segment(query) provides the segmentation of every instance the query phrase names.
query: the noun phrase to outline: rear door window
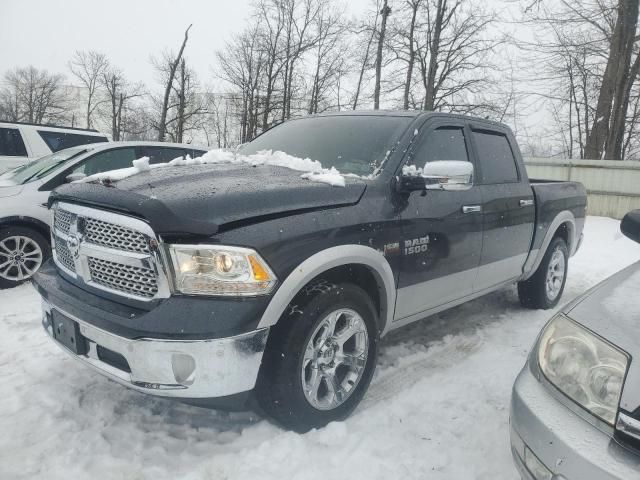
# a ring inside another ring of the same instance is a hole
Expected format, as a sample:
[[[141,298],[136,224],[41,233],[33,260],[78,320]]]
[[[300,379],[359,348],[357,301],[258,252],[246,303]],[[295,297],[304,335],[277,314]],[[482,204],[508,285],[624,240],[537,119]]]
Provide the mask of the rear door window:
[[[506,135],[497,132],[481,131],[474,131],[473,135],[480,165],[481,171],[481,182],[484,184],[495,184],[514,183],[519,181],[519,177],[515,158]]]
[[[109,141],[105,136],[95,136],[72,133],[38,130],[38,133],[53,153],[54,152],[79,145],[104,142]]]
[[[120,148],[99,152],[87,159],[74,169],[72,173],[82,173],[88,176],[98,173],[132,166],[132,161],[137,158],[135,148],[131,147],[129,148]]]
[[[5,156],[28,157],[27,152],[21,135],[19,130],[14,128],[0,128],[0,156]]]

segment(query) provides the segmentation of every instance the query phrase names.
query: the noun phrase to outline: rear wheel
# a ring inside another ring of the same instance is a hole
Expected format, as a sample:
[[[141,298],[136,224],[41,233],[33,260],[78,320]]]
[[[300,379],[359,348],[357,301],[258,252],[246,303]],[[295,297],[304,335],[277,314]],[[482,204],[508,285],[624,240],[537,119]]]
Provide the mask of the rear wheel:
[[[32,277],[50,255],[50,247],[45,238],[35,230],[24,227],[9,227],[0,231],[0,290],[16,286]]]
[[[304,289],[289,306],[288,310],[272,329],[257,385],[256,396],[262,410],[277,422],[285,427],[301,432],[317,427],[321,427],[332,421],[344,419],[356,408],[367,389],[375,368],[377,349],[376,311],[371,300],[364,290],[352,284],[335,284],[322,280]]]
[[[518,283],[518,292],[520,301],[523,306],[534,309],[547,309],[552,308],[557,305],[562,295],[566,281],[568,266],[568,257],[569,257],[567,245],[564,239],[556,236],[551,242],[545,254],[541,263],[535,273],[527,280]]]

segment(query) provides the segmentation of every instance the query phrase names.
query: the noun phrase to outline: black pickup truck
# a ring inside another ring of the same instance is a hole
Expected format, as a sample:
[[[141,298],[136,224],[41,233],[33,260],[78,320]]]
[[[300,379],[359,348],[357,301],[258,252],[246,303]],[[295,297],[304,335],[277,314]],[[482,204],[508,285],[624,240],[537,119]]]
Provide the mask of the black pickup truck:
[[[576,182],[530,182],[514,137],[505,125],[470,117],[420,112],[358,112],[294,119],[272,129],[242,147],[237,155],[247,159],[269,150],[322,162],[323,167],[334,167],[345,176],[342,187],[316,182],[288,167],[237,161],[152,169],[124,179],[63,186],[51,194],[53,259],[33,279],[43,301],[43,326],[56,343],[77,358],[112,379],[138,391],[217,408],[256,407],[287,428],[304,431],[347,416],[360,402],[373,376],[379,339],[392,330],[516,282],[522,305],[533,308],[551,308],[561,299],[569,259],[581,243],[586,207],[585,187]]]

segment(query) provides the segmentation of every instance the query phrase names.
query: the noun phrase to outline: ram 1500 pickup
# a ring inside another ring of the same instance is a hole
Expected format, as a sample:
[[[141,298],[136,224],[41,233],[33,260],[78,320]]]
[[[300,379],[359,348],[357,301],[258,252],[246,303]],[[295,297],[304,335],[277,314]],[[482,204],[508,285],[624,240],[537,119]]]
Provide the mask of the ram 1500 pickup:
[[[124,179],[62,186],[51,194],[53,259],[33,279],[43,301],[43,326],[52,338],[70,354],[113,380],[139,391],[219,408],[256,407],[285,427],[303,431],[346,417],[362,399],[375,369],[378,341],[389,331],[516,282],[520,301],[527,308],[551,308],[559,302],[567,275],[568,260],[581,243],[586,206],[585,188],[577,182],[530,182],[514,136],[505,125],[470,117],[420,112],[359,112],[294,119],[273,128],[242,147],[237,155],[247,158],[270,151],[318,161],[343,173],[343,182],[318,183],[287,166],[234,161],[152,169]]]

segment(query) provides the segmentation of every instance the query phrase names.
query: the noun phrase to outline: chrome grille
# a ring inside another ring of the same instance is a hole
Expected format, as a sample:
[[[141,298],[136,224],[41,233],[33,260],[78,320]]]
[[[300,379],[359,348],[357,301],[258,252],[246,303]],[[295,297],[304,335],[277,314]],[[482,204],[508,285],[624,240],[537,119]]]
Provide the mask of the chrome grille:
[[[148,224],[139,219],[103,210],[62,202],[58,202],[53,208],[54,215],[52,232],[52,243],[55,249],[54,259],[59,268],[76,284],[89,286],[135,300],[146,301],[158,298],[167,298],[170,294],[169,284],[160,253],[157,237]]]
[[[107,288],[124,292],[131,295],[151,298],[155,296],[158,291],[158,287],[155,272],[149,269],[131,266],[96,258],[89,257],[88,261],[91,278],[92,281]]]
[[[136,231],[125,227],[93,218],[86,218],[85,229],[86,240],[92,243],[103,246],[131,252],[142,253],[149,253],[149,247],[145,237],[142,233]]]
[[[55,250],[55,254],[59,262],[66,268],[72,272],[75,272],[75,263],[73,258],[67,246],[66,242],[57,236],[55,236],[54,244]]]
[[[71,224],[74,220],[74,217],[72,213],[63,210],[57,209],[55,213],[54,222],[55,228],[64,233],[67,234],[69,233]]]

